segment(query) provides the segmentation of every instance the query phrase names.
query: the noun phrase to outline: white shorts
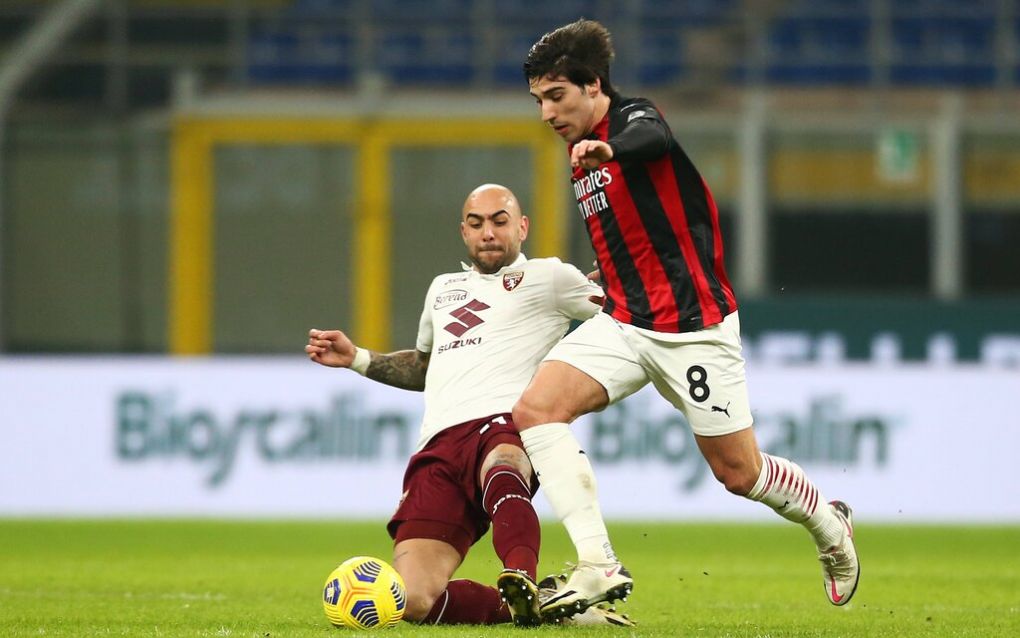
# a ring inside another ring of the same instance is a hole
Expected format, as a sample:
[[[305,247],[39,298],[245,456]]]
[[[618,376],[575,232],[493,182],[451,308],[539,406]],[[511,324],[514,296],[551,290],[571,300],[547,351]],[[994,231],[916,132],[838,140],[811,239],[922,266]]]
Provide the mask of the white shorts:
[[[721,436],[752,426],[741,347],[738,315],[734,311],[720,323],[699,331],[683,333],[665,333],[648,330],[621,323],[605,313],[600,313],[584,323],[558,343],[544,359],[564,362],[591,376],[607,390],[610,403],[619,401],[652,382],[661,395],[684,414],[694,433],[703,436]]]

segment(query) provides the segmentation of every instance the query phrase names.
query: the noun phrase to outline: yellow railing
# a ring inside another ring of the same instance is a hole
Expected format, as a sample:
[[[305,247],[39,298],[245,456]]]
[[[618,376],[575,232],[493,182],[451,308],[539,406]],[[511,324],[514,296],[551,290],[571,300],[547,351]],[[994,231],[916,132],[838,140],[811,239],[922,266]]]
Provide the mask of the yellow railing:
[[[352,265],[355,313],[353,331],[359,342],[372,349],[388,350],[390,345],[390,250],[392,230],[390,203],[390,150],[402,146],[465,147],[506,146],[527,147],[532,153],[535,230],[533,234],[535,256],[564,255],[565,152],[561,143],[540,123],[524,120],[473,119],[467,120],[423,120],[413,119],[373,120],[314,118],[209,118],[180,118],[175,124],[172,138],[169,315],[169,348],[173,354],[206,354],[213,350],[214,212],[214,147],[229,144],[336,144],[356,147],[358,172]]]

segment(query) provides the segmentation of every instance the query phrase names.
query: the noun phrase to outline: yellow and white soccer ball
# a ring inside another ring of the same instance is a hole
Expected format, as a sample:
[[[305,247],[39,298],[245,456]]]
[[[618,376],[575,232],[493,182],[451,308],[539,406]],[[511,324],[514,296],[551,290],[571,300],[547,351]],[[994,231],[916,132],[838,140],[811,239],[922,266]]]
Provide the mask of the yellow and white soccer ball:
[[[346,560],[329,574],[323,590],[323,603],[326,616],[334,626],[361,629],[370,629],[393,626],[402,619],[406,603],[406,591],[402,578],[394,568],[384,561],[372,557],[358,556]]]

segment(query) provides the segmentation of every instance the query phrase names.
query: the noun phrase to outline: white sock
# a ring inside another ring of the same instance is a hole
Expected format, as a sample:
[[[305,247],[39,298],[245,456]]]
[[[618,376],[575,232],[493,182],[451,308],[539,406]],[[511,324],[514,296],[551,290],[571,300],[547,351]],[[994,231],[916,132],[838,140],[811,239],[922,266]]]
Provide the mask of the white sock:
[[[529,428],[521,432],[522,441],[541,484],[542,489],[553,510],[562,522],[577,550],[579,560],[597,563],[616,563],[617,559],[612,548],[597,499],[597,488],[594,473],[588,457],[582,450],[566,423],[552,423]]]
[[[746,496],[750,499],[764,503],[788,520],[803,525],[811,534],[820,551],[824,551],[842,542],[844,531],[843,524],[833,512],[820,492],[807,477],[802,468],[790,460],[761,453],[762,461],[762,468],[756,484]]]

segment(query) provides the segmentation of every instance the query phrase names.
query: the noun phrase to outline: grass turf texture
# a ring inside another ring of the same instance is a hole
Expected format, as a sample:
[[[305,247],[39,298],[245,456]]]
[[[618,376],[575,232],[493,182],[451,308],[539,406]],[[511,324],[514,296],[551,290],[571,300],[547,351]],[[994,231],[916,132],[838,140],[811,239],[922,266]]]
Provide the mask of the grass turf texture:
[[[857,526],[863,569],[862,584],[853,602],[844,609],[828,605],[808,535],[794,525],[749,525],[632,523],[610,525],[615,544],[636,579],[636,594],[620,608],[641,623],[636,629],[547,627],[519,631],[528,635],[743,636],[1020,636],[1020,527]],[[320,604],[321,588],[329,571],[349,555],[366,554],[390,559],[391,545],[380,524],[333,522],[82,521],[0,520],[0,636],[218,636],[285,637],[353,635],[357,632],[330,628]],[[516,631],[510,627],[422,627],[402,623],[383,636],[504,636]],[[479,543],[457,575],[492,583],[500,568],[487,537]],[[559,525],[545,525],[541,573],[556,571],[573,554]]]

